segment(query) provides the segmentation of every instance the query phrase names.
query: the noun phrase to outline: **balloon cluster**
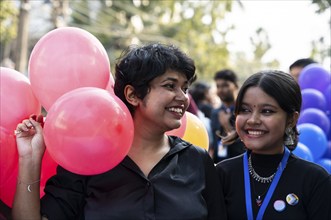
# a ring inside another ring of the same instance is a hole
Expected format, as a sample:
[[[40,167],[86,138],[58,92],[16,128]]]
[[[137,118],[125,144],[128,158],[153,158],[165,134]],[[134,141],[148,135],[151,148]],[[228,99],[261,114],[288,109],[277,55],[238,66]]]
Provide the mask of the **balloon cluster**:
[[[325,168],[331,174],[331,73],[326,70],[318,64],[310,64],[301,71],[299,78],[299,83],[302,95],[302,107],[300,116],[298,121],[299,139],[299,143],[297,147],[293,152],[293,153],[302,158],[318,164]]]
[[[37,115],[41,113],[41,106],[48,112],[45,119],[44,132],[46,151],[42,161],[41,182],[40,192],[42,197],[46,180],[55,173],[58,164],[70,171],[79,174],[89,175],[102,173],[116,166],[125,156],[128,152],[133,140],[133,122],[129,111],[123,102],[115,96],[113,91],[114,80],[110,71],[110,65],[106,51],[98,39],[88,32],[79,28],[65,27],[51,31],[42,37],[33,48],[29,61],[29,78],[12,69],[1,67],[0,78],[1,87],[0,98],[1,102],[0,109],[1,120],[0,127],[0,199],[11,208],[15,191],[18,171],[18,155],[14,131],[18,123],[34,114]]]

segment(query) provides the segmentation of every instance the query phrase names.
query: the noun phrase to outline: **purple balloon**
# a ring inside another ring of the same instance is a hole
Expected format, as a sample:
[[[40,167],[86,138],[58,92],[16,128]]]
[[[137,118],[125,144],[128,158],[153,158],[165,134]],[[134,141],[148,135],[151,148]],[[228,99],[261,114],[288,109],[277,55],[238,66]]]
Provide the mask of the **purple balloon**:
[[[308,89],[304,89],[301,91],[302,95],[302,105],[301,110],[307,109],[310,108],[315,108],[319,109],[323,111],[326,111],[326,107],[327,105],[326,100],[322,92],[319,91],[315,89],[307,88]]]
[[[314,108],[309,108],[304,110],[303,110],[300,115],[298,122],[298,124],[309,123],[314,124],[321,128],[324,132],[326,136],[329,133],[330,129],[330,122],[328,117],[324,111]]]
[[[323,93],[329,85],[331,81],[331,73],[325,69],[320,65],[315,63],[313,64],[308,65],[304,68],[303,68],[299,76],[299,84],[302,90],[307,88],[311,88],[316,89]]]
[[[331,83],[324,92],[324,94],[323,92],[326,102],[326,110],[327,114],[331,114]]]

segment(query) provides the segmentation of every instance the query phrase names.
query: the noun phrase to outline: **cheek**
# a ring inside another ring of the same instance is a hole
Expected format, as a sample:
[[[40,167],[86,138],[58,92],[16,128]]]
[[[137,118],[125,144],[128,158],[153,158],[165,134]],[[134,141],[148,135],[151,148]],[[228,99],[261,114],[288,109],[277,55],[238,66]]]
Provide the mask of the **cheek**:
[[[236,130],[239,134],[241,128],[243,127],[245,119],[241,115],[237,115],[235,123]]]

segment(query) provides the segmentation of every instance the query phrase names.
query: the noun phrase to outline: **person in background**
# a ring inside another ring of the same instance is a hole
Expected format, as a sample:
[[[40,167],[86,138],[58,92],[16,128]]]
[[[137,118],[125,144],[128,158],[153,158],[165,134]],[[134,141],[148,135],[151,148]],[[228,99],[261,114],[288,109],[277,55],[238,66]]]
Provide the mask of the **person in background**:
[[[233,157],[242,154],[244,151],[244,147],[242,143],[239,139],[227,144],[222,144],[222,137],[234,132],[234,125],[235,119],[234,112],[235,100],[236,94],[238,89],[237,76],[235,72],[229,69],[222,69],[224,70],[217,71],[214,76],[214,80],[216,84],[216,92],[221,101],[221,105],[217,108],[212,111],[211,118],[211,128],[213,136],[213,140],[210,151],[210,154],[213,155],[214,162],[216,163],[224,159]]]
[[[292,75],[297,82],[298,82],[299,76],[303,68],[310,64],[317,63],[317,62],[310,58],[302,58],[304,59],[299,59],[297,60],[289,66],[289,70],[291,75]]]
[[[211,120],[210,122],[211,113],[213,109],[210,91],[210,86],[207,84],[203,82],[199,81],[200,82],[195,82],[190,89],[189,92],[193,100],[196,104],[198,109],[197,114],[198,118],[202,121],[207,131],[208,135],[209,142],[208,151],[211,147],[211,146],[213,138],[211,127]]]
[[[217,164],[217,170],[219,175],[227,209],[228,219],[265,219],[282,220],[286,219],[297,220],[310,220],[331,219],[331,175],[323,168],[318,165],[299,158],[292,153],[298,142],[297,122],[299,117],[302,100],[300,88],[298,84],[290,74],[273,70],[259,72],[250,76],[243,84],[238,94],[235,110],[236,118],[236,133],[224,138],[224,143],[238,138],[238,134],[248,151],[237,157],[225,160]]]
[[[119,165],[102,174],[85,176],[72,173],[59,166],[57,170],[57,174],[49,179],[45,187],[45,194],[40,202],[39,185],[41,162],[45,148],[42,125],[42,117],[26,119],[16,127],[16,136],[19,158],[19,171],[17,188],[13,206],[13,217],[18,220],[27,219],[99,219],[134,220],[145,219],[179,219],[183,220],[226,219],[225,206],[220,190],[219,181],[214,164],[207,151],[202,148],[195,146],[177,137],[165,135],[167,131],[178,128],[181,124],[181,119],[189,104],[188,89],[191,82],[195,77],[195,66],[193,60],[176,47],[159,44],[151,44],[144,46],[131,47],[122,55],[115,68],[115,79],[114,92],[127,106],[132,116],[134,125],[134,136],[132,145],[128,154]]]
[[[213,109],[213,108],[210,91],[211,88],[210,87],[207,83],[200,81],[196,81],[191,87],[189,91],[192,97],[197,105],[199,109],[206,117],[210,119],[211,117],[211,113]]]

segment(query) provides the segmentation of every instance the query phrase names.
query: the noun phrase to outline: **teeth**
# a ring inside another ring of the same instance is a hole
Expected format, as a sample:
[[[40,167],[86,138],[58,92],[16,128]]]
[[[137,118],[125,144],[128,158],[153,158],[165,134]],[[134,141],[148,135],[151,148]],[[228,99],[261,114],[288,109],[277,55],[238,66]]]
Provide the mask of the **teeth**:
[[[250,131],[249,129],[248,134],[253,135],[261,135],[264,133],[261,131]]]
[[[170,110],[168,111],[172,111],[180,114],[183,114],[183,109],[179,108],[176,108],[172,107],[168,109]]]

